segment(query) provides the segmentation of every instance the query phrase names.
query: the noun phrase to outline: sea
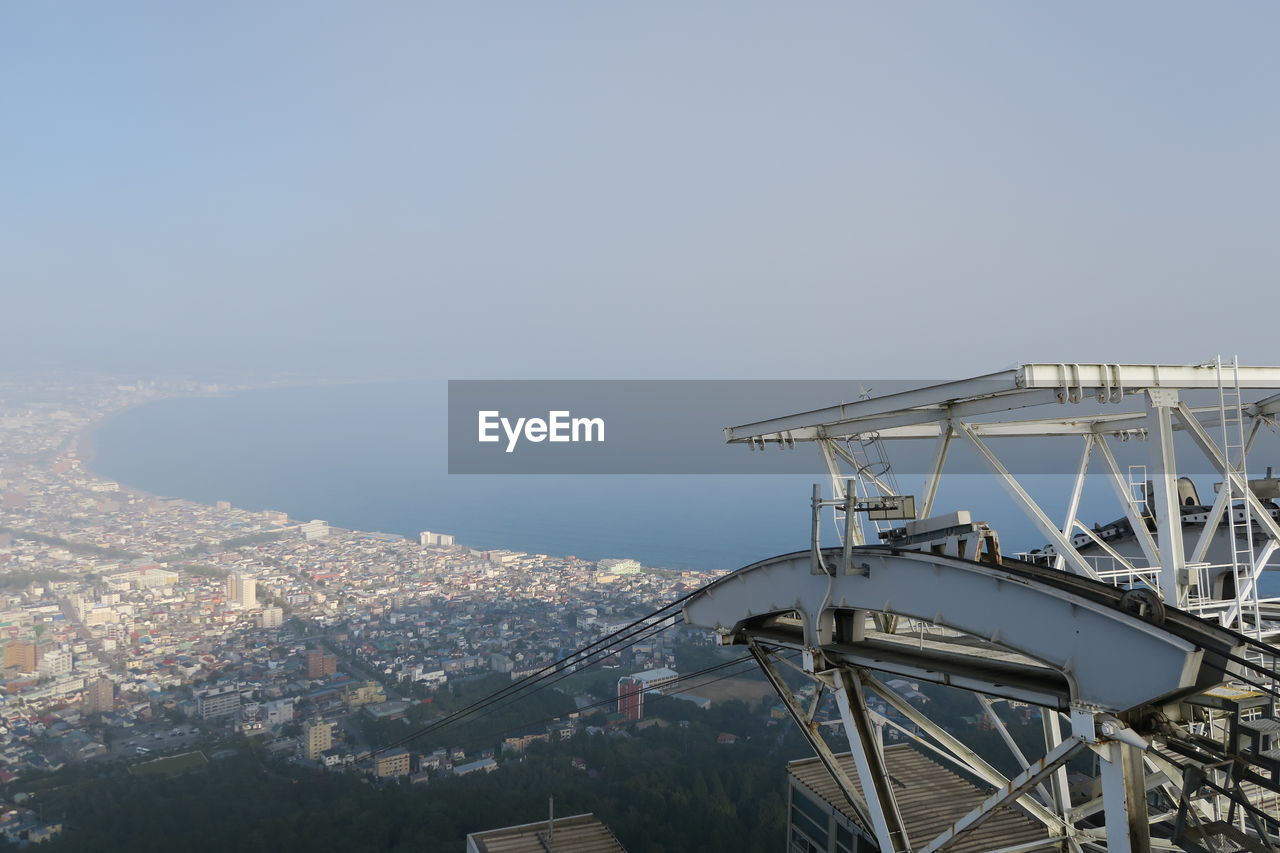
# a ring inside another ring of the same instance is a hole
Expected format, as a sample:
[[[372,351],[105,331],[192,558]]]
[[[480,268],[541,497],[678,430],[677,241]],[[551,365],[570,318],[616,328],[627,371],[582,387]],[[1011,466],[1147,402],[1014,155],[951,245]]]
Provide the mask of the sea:
[[[125,410],[96,427],[90,468],[98,475],[153,494],[178,497],[209,504],[223,499],[240,508],[280,510],[299,520],[322,519],[338,527],[398,534],[415,539],[422,530],[452,534],[466,546],[593,559],[632,558],[649,567],[702,570],[737,568],[774,555],[807,549],[810,541],[810,498],[814,476],[751,474],[751,453],[744,448],[742,475],[449,475],[446,436],[446,382],[417,381],[278,387],[218,395],[166,398]],[[998,530],[1005,554],[1038,547],[1045,541],[992,476],[958,474],[943,479],[936,506],[939,512],[965,508]],[[1070,491],[1070,477],[1039,475],[1022,480],[1054,518],[1061,514]],[[1105,481],[1091,477],[1080,512],[1084,520],[1107,522],[1118,516]],[[823,526],[824,544],[836,544],[836,531],[829,519]],[[923,484],[904,477],[904,491],[918,494]],[[1269,572],[1265,591],[1277,588]]]

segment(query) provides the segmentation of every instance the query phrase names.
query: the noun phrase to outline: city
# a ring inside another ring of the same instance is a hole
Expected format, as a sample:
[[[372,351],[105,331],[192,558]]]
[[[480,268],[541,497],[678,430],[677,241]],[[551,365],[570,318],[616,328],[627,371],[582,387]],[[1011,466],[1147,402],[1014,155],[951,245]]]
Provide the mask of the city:
[[[320,520],[298,522],[277,511],[253,511],[143,494],[93,476],[85,467],[81,439],[97,421],[127,406],[164,396],[217,390],[191,384],[160,386],[139,384],[67,388],[26,398],[31,389],[7,386],[0,401],[0,568],[2,572],[5,693],[0,698],[0,782],[15,782],[32,770],[53,771],[66,762],[109,760],[154,762],[160,754],[182,756],[236,734],[263,737],[267,751],[313,766],[354,770],[377,777],[463,773],[493,768],[496,742],[471,752],[447,745],[417,755],[401,749],[377,754],[361,727],[382,722],[429,722],[434,691],[488,675],[518,680],[715,577],[717,572],[648,571],[632,560],[589,560],[467,548],[446,534],[422,532],[416,542],[397,535],[339,529]],[[675,666],[671,637],[658,637],[617,650],[603,663],[615,675]],[[532,735],[575,731],[577,713]],[[522,750],[531,733],[504,739],[506,749]]]
[[[1108,853],[1280,851],[1280,362],[1275,353],[1277,62],[1277,4],[1115,3],[313,3],[17,2],[0,17],[3,189],[0,193],[0,847],[55,853],[685,853]]]
[[[703,737],[721,747],[772,729],[770,753],[798,754],[782,703],[757,672],[713,648],[710,634],[651,611],[701,588],[725,572],[651,569],[625,558],[595,560],[468,547],[444,532],[421,531],[417,538],[340,528],[321,520],[295,521],[279,510],[250,510],[146,494],[95,476],[85,466],[94,425],[123,409],[166,397],[228,391],[194,382],[97,384],[0,388],[0,580],[3,584],[4,693],[0,698],[0,779],[12,800],[0,831],[21,844],[59,836],[64,826],[39,821],[27,783],[75,766],[126,765],[137,775],[179,776],[233,755],[247,743],[254,754],[313,774],[340,773],[379,783],[418,784],[497,770],[524,761],[532,746],[567,743],[577,735],[626,738],[654,727],[686,726],[712,709],[741,707]],[[465,720],[467,709],[497,693],[548,677],[565,683],[530,700],[509,701],[484,721]],[[885,736],[893,743],[920,731],[913,721],[879,700],[875,710],[895,723]],[[955,711],[956,725],[977,734],[994,732],[993,720]],[[914,684],[896,678],[891,685],[908,701],[923,706],[933,699]],[[1032,708],[1016,705],[1006,717],[1025,728],[1038,718]],[[570,768],[595,775],[586,758],[571,755]],[[835,719],[830,702],[820,705],[822,719]]]

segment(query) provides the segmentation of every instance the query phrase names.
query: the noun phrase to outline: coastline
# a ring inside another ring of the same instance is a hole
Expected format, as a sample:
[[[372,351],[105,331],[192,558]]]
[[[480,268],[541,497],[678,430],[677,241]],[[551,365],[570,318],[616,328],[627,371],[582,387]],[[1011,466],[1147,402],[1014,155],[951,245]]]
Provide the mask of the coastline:
[[[175,497],[195,505],[209,507],[210,505],[183,497],[159,495],[116,479],[106,477],[93,467],[97,457],[97,435],[99,430],[114,419],[127,412],[134,411],[156,402],[173,399],[227,396],[224,392],[163,395],[131,405],[125,405],[107,412],[85,425],[70,442],[72,450],[84,474],[92,480],[99,482],[116,482],[123,493],[145,499],[157,499],[165,497]]]
[[[119,479],[107,477],[93,467],[97,457],[97,440],[99,431],[112,421],[127,413],[136,411],[153,404],[174,400],[230,398],[246,392],[367,384],[385,380],[335,380],[327,381],[288,382],[235,386],[215,391],[186,391],[179,393],[164,393],[132,404],[120,406],[102,414],[85,425],[61,452],[73,451],[85,475],[96,481],[117,483],[121,492],[142,498],[157,499],[177,499],[201,507],[216,509],[212,504],[179,495],[164,495],[147,490]]]
[[[330,387],[338,385],[362,385],[381,384],[376,382],[308,383],[242,387],[227,391],[199,393],[175,393],[158,395],[102,413],[79,430],[63,451],[73,451],[84,476],[96,482],[110,482],[116,484],[120,492],[144,500],[175,500],[213,512],[219,511],[212,501],[194,499],[178,492],[172,494],[153,491],[131,483],[126,479],[105,474],[96,466],[100,461],[99,435],[101,430],[123,415],[142,409],[152,404],[175,400],[207,398],[232,398],[243,392]],[[240,511],[259,512],[272,509],[288,513],[290,525],[295,525],[306,519],[294,514],[287,504],[264,505],[254,510],[233,500],[232,506]],[[543,553],[540,549],[504,542],[482,547],[467,541],[458,544],[474,550],[507,550]],[[334,528],[360,534],[382,533],[364,525],[346,524],[341,516],[325,516]],[[715,571],[719,570],[696,566],[670,568],[646,563],[646,568],[664,571]],[[414,541],[415,536],[406,530],[392,533]],[[572,547],[559,557],[576,553],[579,549]]]

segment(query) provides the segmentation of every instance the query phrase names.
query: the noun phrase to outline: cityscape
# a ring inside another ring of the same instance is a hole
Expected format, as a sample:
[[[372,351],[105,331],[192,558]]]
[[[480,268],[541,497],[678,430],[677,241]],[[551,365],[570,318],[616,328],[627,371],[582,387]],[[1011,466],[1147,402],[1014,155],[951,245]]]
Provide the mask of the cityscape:
[[[1280,365],[1275,353],[1276,216],[1280,6],[1274,4],[946,3],[171,3],[15,2],[0,12],[3,190],[0,194],[0,847],[55,853],[1154,853],[1275,853],[1280,847]]]
[[[145,764],[202,760],[235,734],[260,738],[266,753],[310,767],[417,781],[494,769],[503,751],[520,753],[529,742],[572,735],[590,714],[570,713],[530,731],[510,732],[472,749],[446,744],[421,752],[402,748],[375,752],[364,724],[431,721],[430,701],[451,684],[491,675],[520,680],[722,573],[650,570],[629,559],[599,560],[468,548],[447,534],[423,531],[415,542],[399,535],[341,529],[321,520],[296,521],[277,510],[254,511],[145,494],[92,475],[83,454],[94,425],[120,409],[165,396],[219,391],[193,383],[135,383],[35,389],[9,384],[0,399],[0,577],[3,581],[4,694],[0,698],[0,782],[8,784],[76,762],[117,761]],[[625,685],[641,684],[650,672],[676,677],[673,635],[623,645],[601,661]],[[640,720],[642,692],[623,686],[616,704],[593,696],[577,697],[611,727]],[[14,803],[8,837],[39,840],[57,832]],[[711,700],[689,695],[697,707]]]
[[[297,520],[278,510],[254,510],[153,495],[95,476],[87,465],[94,426],[118,411],[165,397],[229,391],[193,382],[96,382],[60,386],[7,384],[0,394],[0,578],[3,584],[4,693],[0,697],[0,781],[10,793],[1,832],[21,845],[58,837],[66,827],[40,819],[27,784],[66,768],[110,763],[144,773],[181,774],[251,742],[256,754],[310,772],[354,775],[376,784],[422,784],[496,770],[505,763],[522,762],[533,744],[567,742],[579,733],[609,740],[654,725],[683,725],[725,701],[750,707],[751,726],[782,728],[787,714],[766,682],[750,668],[693,680],[680,675],[709,661],[724,669],[709,633],[648,614],[701,588],[726,572],[654,569],[627,558],[593,559],[468,548],[446,533],[422,530],[416,540],[395,534],[344,529],[320,519]],[[482,695],[549,671],[575,674],[547,705],[515,705],[488,727],[430,732],[439,721],[450,724],[468,687]],[[918,685],[897,679],[892,685],[914,704],[931,702]],[[981,715],[960,715],[956,725],[986,733],[994,729]],[[873,703],[907,733],[918,727],[884,702]],[[743,733],[711,731],[706,740],[721,746],[736,743]],[[1023,705],[1010,710],[1023,726],[1034,722],[1035,710]],[[574,651],[595,645],[597,652],[573,662]],[[581,757],[570,766],[594,773]]]

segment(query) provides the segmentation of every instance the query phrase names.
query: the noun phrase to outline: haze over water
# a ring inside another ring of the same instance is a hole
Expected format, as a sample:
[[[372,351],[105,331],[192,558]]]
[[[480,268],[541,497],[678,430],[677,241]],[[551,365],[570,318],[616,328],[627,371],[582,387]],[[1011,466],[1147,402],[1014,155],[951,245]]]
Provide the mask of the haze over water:
[[[222,499],[247,509],[281,509],[297,520],[323,519],[337,526],[415,536],[423,529],[455,534],[462,545],[592,558],[633,557],[650,566],[699,569],[736,568],[763,558],[808,547],[810,476],[659,476],[460,476],[447,474],[444,382],[401,382],[267,389],[218,396],[166,399],[126,411],[105,422],[94,434],[93,471],[100,476],[153,493],[211,503]],[[956,487],[945,487],[939,504],[949,493],[1027,548],[1040,544],[1028,525],[1003,504],[1003,495],[989,478],[961,477]],[[743,449],[743,471],[751,471],[751,454]]]
[[[409,382],[274,389],[221,396],[162,400],[115,416],[95,432],[93,470],[100,475],[146,491],[209,503],[222,499],[244,508],[286,510],[295,519],[321,518],[337,526],[415,536],[425,529],[455,534],[461,544],[600,559],[631,556],[653,566],[686,568],[735,568],[766,556],[806,547],[809,478],[730,476],[583,476],[543,477],[451,476],[446,473],[443,383]]]
[[[95,430],[92,468],[97,475],[146,491],[208,503],[223,499],[246,509],[281,509],[297,520],[320,518],[340,527],[416,536],[423,529],[455,534],[462,545],[594,558],[631,557],[656,568],[734,569],[763,558],[808,547],[808,502],[813,476],[464,476],[447,474],[444,382],[398,382],[263,389],[218,396],[165,399],[122,412]],[[938,511],[966,508],[998,530],[1006,554],[1039,546],[1044,542],[990,476],[955,476],[943,480]],[[1056,518],[1067,493],[1066,477],[1044,475],[1021,478]],[[1116,514],[1106,483],[1094,482],[1087,489],[1081,517],[1089,522],[1111,520]],[[752,454],[743,450],[743,471],[751,471]],[[1263,589],[1280,591],[1273,573]],[[914,491],[919,485],[904,479],[904,491]],[[833,526],[824,523],[824,537],[831,538]]]

